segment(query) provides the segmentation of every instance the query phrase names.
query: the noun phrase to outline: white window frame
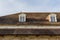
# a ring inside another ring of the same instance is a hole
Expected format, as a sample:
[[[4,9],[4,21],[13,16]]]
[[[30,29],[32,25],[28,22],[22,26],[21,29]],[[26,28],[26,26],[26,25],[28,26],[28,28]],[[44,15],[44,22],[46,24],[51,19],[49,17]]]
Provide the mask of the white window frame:
[[[57,19],[56,14],[50,14],[50,18],[49,21],[52,22],[57,22]],[[53,21],[52,19],[51,16],[52,17],[54,17]]]
[[[26,22],[26,14],[20,14],[19,17],[19,22]]]

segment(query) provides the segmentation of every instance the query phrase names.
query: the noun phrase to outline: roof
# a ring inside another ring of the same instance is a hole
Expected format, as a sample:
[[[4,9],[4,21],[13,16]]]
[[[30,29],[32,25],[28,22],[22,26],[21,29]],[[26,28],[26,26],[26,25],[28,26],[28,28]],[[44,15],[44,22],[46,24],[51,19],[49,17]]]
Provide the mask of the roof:
[[[51,30],[47,29],[0,29],[0,35],[60,35],[60,29],[49,29]]]
[[[57,15],[57,22],[54,23],[49,22],[46,18],[48,15],[51,14],[51,12],[22,12],[25,13],[27,15],[27,19],[26,19],[27,21],[22,23],[18,21],[19,18],[18,17],[19,14],[21,14],[21,13],[16,13],[17,14],[7,15],[7,16],[2,16],[2,17],[0,17],[0,25],[1,27],[0,27],[0,35],[7,35],[7,34],[18,34],[19,35],[19,34],[23,34],[24,35],[24,34],[28,34],[29,35],[29,34],[36,34],[36,35],[60,35],[60,27],[58,29],[57,26],[60,26],[60,13],[57,12],[52,12]],[[18,26],[18,27],[20,26],[23,25],[23,26],[28,25],[29,26],[29,25],[31,26],[32,25],[35,27],[35,26],[39,26],[38,28],[41,26],[41,28],[39,29],[36,28],[36,29],[32,28],[29,29],[26,27],[26,28],[17,28],[15,26]],[[47,28],[46,29],[41,29],[42,28],[42,26],[45,26],[46,27],[46,26],[54,26],[55,27],[55,29],[51,29],[52,27],[49,29]],[[8,27],[5,29],[5,28],[4,29],[1,29],[1,28],[3,28],[3,26],[6,27],[7,24],[9,26],[9,28]],[[12,27],[12,26],[15,27],[15,29],[13,28],[12,29],[9,29],[10,28],[10,26]],[[56,26],[56,27],[55,26]],[[57,29],[56,28],[57,28]]]
[[[49,22],[46,18],[50,13],[51,15],[51,12],[22,12],[25,13],[27,15],[27,19],[26,20],[28,21],[21,23],[18,21],[19,19],[18,15],[22,13],[21,11],[20,13],[18,13],[10,15],[0,17],[0,25],[42,25],[46,26],[47,25],[52,26],[50,25],[56,26],[60,26],[60,13],[56,12],[54,12],[56,13],[52,12],[57,15],[57,21],[59,22],[53,23]]]

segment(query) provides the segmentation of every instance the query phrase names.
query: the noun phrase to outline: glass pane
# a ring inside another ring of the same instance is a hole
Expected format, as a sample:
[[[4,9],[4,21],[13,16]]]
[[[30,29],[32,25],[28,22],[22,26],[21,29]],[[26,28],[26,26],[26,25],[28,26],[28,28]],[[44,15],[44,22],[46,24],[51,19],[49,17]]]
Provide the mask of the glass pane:
[[[20,16],[20,22],[24,22],[24,17]]]
[[[55,22],[55,16],[51,16],[51,22]]]

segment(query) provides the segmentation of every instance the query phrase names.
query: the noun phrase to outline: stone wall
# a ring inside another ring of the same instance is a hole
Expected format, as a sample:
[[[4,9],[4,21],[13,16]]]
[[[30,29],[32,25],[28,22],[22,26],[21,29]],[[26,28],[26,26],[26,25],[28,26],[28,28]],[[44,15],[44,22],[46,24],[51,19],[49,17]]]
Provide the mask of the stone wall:
[[[27,35],[24,36],[22,35],[15,36],[17,35],[7,35],[3,36],[0,36],[0,40],[60,40],[60,36],[41,36],[39,35],[40,36],[30,35],[25,36]]]

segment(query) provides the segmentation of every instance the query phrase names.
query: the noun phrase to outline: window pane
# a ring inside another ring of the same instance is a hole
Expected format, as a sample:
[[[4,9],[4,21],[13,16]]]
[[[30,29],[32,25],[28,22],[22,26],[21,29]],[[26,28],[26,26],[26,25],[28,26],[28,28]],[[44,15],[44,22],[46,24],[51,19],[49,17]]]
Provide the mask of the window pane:
[[[24,17],[22,16],[20,16],[20,22],[24,22]]]
[[[51,22],[55,22],[55,16],[51,16]]]

